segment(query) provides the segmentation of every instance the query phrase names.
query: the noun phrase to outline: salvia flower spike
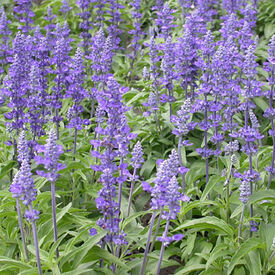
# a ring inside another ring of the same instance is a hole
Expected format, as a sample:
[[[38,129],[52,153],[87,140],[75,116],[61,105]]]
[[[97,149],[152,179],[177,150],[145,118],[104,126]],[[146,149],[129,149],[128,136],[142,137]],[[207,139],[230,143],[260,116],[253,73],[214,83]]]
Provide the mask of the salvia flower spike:
[[[26,243],[24,230],[23,225],[22,216],[20,206],[20,197],[22,194],[22,187],[20,182],[19,181],[20,172],[17,172],[14,177],[12,184],[10,186],[10,192],[11,192],[13,197],[16,198],[16,206],[19,224],[20,232],[24,250],[25,256],[27,260],[28,262],[29,260],[29,255]]]
[[[54,241],[57,242],[58,238],[57,228],[56,215],[56,209],[55,188],[55,184],[59,176],[58,171],[59,171],[65,168],[65,165],[58,163],[59,158],[63,151],[62,146],[57,144],[57,138],[55,130],[52,128],[49,133],[49,136],[45,145],[46,146],[37,146],[37,153],[43,153],[44,156],[36,156],[35,159],[38,164],[43,164],[47,172],[41,171],[37,171],[37,174],[46,178],[50,181],[51,185],[52,212],[53,220]],[[59,256],[59,251],[57,246],[56,251],[56,255],[58,259]]]
[[[141,143],[138,141],[135,145],[133,149],[132,156],[132,165],[134,169],[133,174],[131,177],[131,181],[130,192],[128,201],[127,216],[129,216],[130,212],[131,205],[133,192],[134,190],[134,184],[137,179],[138,178],[136,174],[138,169],[141,167],[143,162],[144,162],[143,155],[143,151]]]
[[[23,159],[21,167],[19,173],[19,177],[18,181],[22,188],[22,193],[21,197],[20,197],[23,203],[27,208],[25,212],[25,217],[32,225],[33,236],[35,248],[36,256],[38,271],[39,275],[42,275],[42,272],[40,260],[39,247],[38,241],[37,230],[35,221],[39,218],[39,211],[33,208],[32,203],[36,198],[36,194],[37,194],[32,176],[31,170],[28,159]]]

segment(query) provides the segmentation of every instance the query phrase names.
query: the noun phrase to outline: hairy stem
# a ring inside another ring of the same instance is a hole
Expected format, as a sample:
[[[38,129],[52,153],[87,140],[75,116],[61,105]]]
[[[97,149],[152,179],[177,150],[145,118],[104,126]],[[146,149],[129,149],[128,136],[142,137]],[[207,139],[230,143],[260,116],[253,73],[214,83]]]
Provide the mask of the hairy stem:
[[[156,215],[156,214],[155,210],[152,215],[150,226],[147,239],[146,248],[145,248],[143,260],[142,265],[140,270],[139,275],[143,275],[144,273],[147,261],[148,251],[149,251],[150,243],[152,232],[153,227]]]
[[[19,198],[16,198],[16,205],[18,217],[20,232],[23,245],[25,256],[27,261],[29,261],[29,256],[26,243],[25,238],[25,236],[23,226],[22,217],[20,207]]]
[[[239,227],[238,232],[238,241],[240,244],[241,238],[241,234],[243,222],[244,217],[245,205],[244,203],[243,206],[241,216]]]
[[[39,246],[38,241],[37,230],[36,225],[34,219],[32,222],[32,227],[34,243],[36,255],[37,266],[39,275],[42,275],[41,263],[40,263]],[[30,208],[32,209],[32,205]]]
[[[118,210],[120,214],[121,207],[122,193],[122,181],[123,180],[120,180],[119,184],[118,199]],[[119,172],[119,175],[121,179],[124,177],[123,176],[123,169],[121,168]],[[123,158],[121,157],[120,162],[121,167],[123,164]]]
[[[151,244],[149,252],[153,252],[152,251],[154,247],[155,243],[158,233],[160,227],[160,223],[162,219],[162,217],[161,219],[163,213],[163,209],[162,209],[159,216],[155,232],[153,237],[152,244]]]
[[[54,240],[55,244],[57,242],[58,238],[57,229],[56,212],[56,207],[55,190],[55,182],[51,182],[51,195],[52,203],[51,201],[52,206],[52,210],[53,224]],[[58,259],[59,255],[59,251],[57,246],[56,251],[56,256]]]
[[[178,149],[178,153],[180,166],[183,167],[182,154],[181,155],[182,139],[182,135],[179,136]],[[185,176],[186,175],[182,174],[182,190],[183,194],[185,192],[186,184],[185,180]]]
[[[159,275],[161,266],[161,264],[164,252],[165,247],[165,243],[163,240],[162,244],[159,258],[157,269],[155,275]],[[165,230],[163,234],[163,238],[165,239],[167,237],[169,226],[170,221],[168,220],[166,224]]]
[[[133,173],[133,180],[131,181],[130,192],[128,202],[127,213],[126,217],[128,217],[130,213],[131,204],[132,200],[133,193],[135,181],[136,171],[137,170],[135,166]]]
[[[77,134],[78,132],[76,128],[73,130],[75,130],[74,133],[74,145],[73,149],[74,161],[75,159],[76,150],[77,144]]]
[[[91,109],[90,118],[93,118],[94,114],[95,106],[95,97],[93,97],[91,105]]]
[[[57,141],[59,138],[59,129],[58,114],[58,110],[57,108],[55,112],[56,120],[56,131]]]
[[[273,147],[272,160],[271,167],[271,171],[269,175],[269,178],[267,188],[268,190],[270,187],[273,174],[272,172],[274,168],[275,150],[275,139],[274,135],[272,135]],[[269,108],[272,109],[273,107],[273,98],[274,88],[274,84],[272,84],[271,87],[269,97]],[[272,67],[271,74],[271,83],[274,83],[274,77],[275,71],[274,73],[275,68],[274,64]],[[275,119],[271,118],[271,128],[273,134],[274,132],[274,120]]]

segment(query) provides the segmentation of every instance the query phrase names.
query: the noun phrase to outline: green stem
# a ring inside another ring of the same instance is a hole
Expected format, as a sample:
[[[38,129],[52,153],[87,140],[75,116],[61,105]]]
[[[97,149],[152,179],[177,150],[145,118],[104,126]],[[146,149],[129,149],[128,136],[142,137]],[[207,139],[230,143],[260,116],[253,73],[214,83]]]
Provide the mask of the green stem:
[[[241,238],[241,234],[243,222],[244,217],[245,205],[244,203],[243,206],[241,216],[239,227],[238,232],[238,241],[240,244]]]
[[[150,243],[152,232],[153,227],[156,215],[156,212],[154,211],[152,216],[149,230],[147,239],[146,248],[145,248],[143,260],[141,268],[139,272],[139,275],[143,275],[146,267],[147,259],[148,254],[149,250]]]

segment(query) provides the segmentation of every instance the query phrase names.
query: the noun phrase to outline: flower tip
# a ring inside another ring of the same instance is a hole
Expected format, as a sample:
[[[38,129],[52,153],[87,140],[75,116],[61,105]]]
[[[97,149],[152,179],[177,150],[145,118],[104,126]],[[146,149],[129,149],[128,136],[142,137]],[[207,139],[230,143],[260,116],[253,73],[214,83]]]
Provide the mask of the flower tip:
[[[152,187],[151,187],[150,183],[149,183],[145,181],[142,182],[142,187],[145,192],[151,192]]]
[[[97,230],[95,228],[91,228],[89,231],[90,235],[93,236],[97,234]]]

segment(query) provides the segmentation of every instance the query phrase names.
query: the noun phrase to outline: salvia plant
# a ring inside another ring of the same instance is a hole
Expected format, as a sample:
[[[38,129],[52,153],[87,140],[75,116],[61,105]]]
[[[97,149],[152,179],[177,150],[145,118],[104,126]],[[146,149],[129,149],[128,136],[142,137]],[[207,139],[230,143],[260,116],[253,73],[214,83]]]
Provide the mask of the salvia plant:
[[[274,126],[275,40],[274,1],[239,0],[154,0],[150,1],[94,0],[3,0],[0,5],[0,137],[2,144],[0,152],[0,274],[87,274],[91,275],[116,274],[147,275],[175,274],[179,275],[235,274],[270,275],[275,273],[275,131]]]

